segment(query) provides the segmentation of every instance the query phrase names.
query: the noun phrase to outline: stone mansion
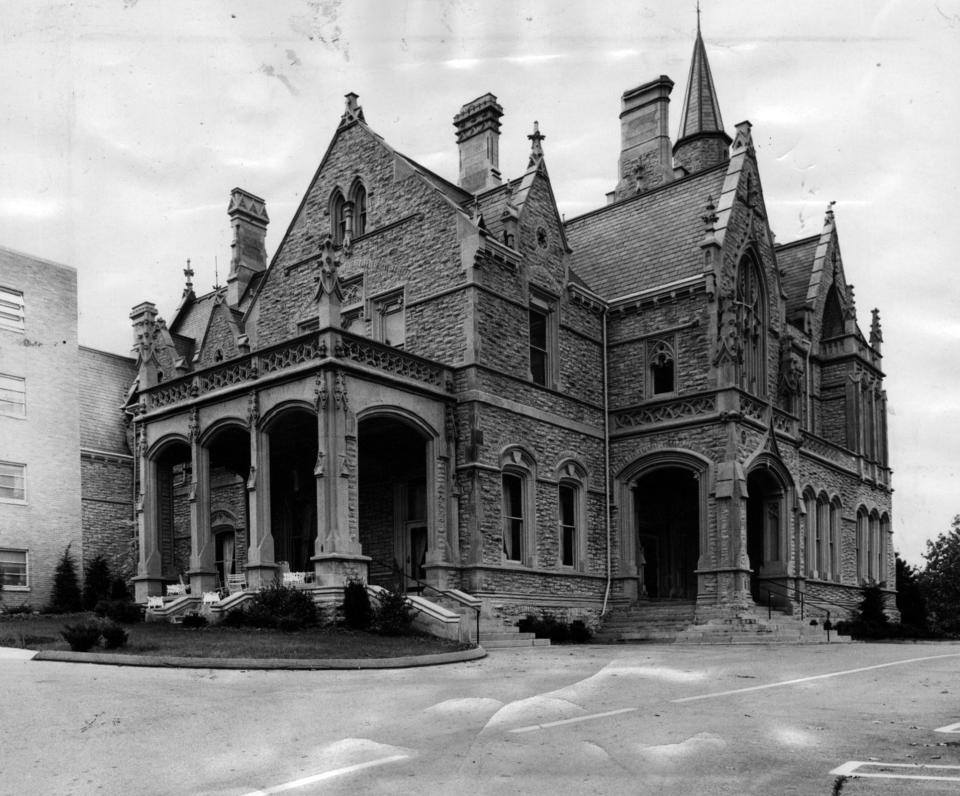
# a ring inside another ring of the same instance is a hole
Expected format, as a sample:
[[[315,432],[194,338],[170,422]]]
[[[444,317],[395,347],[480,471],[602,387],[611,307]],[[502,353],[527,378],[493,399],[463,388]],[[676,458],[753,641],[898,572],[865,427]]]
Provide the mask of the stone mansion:
[[[225,286],[197,296],[188,270],[182,301],[168,324],[149,301],[132,309],[137,375],[128,400],[138,482],[139,556],[136,593],[140,601],[183,579],[197,595],[241,571],[251,587],[272,582],[280,571],[306,572],[317,590],[337,590],[348,578],[465,593],[505,619],[535,611],[594,619],[611,608],[670,598],[731,611],[750,607],[772,588],[787,606],[801,593],[841,605],[872,581],[893,592],[894,560],[879,312],[861,325],[841,254],[836,214],[828,207],[819,234],[781,245],[771,234],[749,121],[725,130],[702,38],[698,30],[674,141],[668,115],[673,82],[664,75],[623,93],[618,182],[595,210],[564,222],[557,210],[539,130],[534,126],[526,172],[502,179],[497,158],[501,107],[491,93],[465,104],[454,118],[461,173],[452,183],[395,150],[369,126],[356,95],[349,93],[338,127],[272,259],[263,244],[269,220],[264,200],[238,187],[231,192],[232,266]]]

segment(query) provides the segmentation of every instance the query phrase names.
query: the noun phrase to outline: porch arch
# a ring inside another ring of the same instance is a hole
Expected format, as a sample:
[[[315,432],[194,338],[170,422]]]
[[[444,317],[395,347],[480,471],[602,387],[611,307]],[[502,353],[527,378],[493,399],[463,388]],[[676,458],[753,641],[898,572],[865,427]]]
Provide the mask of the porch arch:
[[[617,504],[621,555],[619,563],[621,575],[637,580],[638,595],[695,598],[699,592],[697,571],[703,569],[709,557],[707,539],[708,517],[708,487],[713,463],[699,454],[683,448],[658,451],[642,456],[623,468],[616,477]],[[662,519],[671,516],[673,527]],[[641,547],[641,535],[647,545]]]
[[[746,502],[746,548],[751,570],[751,590],[754,600],[760,600],[763,581],[782,580],[790,575],[791,549],[799,545],[795,524],[796,490],[791,474],[779,457],[768,451],[762,451],[747,461],[744,466],[747,487]]]

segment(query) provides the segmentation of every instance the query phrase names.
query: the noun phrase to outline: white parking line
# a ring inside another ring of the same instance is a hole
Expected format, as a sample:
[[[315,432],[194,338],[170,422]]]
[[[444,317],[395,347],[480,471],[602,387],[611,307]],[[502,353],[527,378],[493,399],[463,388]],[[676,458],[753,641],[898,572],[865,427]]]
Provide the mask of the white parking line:
[[[262,790],[256,790],[248,793],[243,796],[266,796],[291,790],[365,769],[400,761],[409,758],[409,755],[400,754],[328,771],[296,780],[291,781]]]
[[[960,782],[960,766],[893,763],[885,763],[869,761],[849,761],[828,772],[833,775],[863,778],[905,779],[916,780],[926,780]],[[874,768],[907,770],[914,771],[919,773],[891,773],[884,771],[877,773],[871,773],[860,771],[860,767],[874,767]],[[954,772],[952,776],[921,773],[932,770]]]
[[[637,711],[639,708],[631,707],[577,717],[540,724],[526,726],[512,729],[510,733],[523,733],[535,731],[557,726],[578,723],[625,713]]]
[[[951,734],[960,734],[960,723],[956,723],[954,724],[945,726],[934,730],[935,732]]]
[[[908,664],[953,657],[960,657],[960,653],[948,654],[901,660],[854,669],[834,672],[772,683],[676,699],[671,701],[675,703],[683,703],[763,690],[852,674],[879,669]]]

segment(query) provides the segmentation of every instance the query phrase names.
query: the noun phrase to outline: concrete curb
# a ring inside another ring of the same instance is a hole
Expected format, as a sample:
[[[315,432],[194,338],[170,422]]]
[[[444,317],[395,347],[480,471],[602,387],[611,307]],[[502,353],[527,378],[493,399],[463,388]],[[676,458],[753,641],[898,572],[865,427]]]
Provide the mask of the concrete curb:
[[[221,658],[206,658],[132,655],[103,653],[90,653],[50,650],[37,652],[32,660],[106,665],[169,668],[295,670],[343,670],[407,668],[465,662],[484,658],[488,653],[482,646],[477,648],[446,653],[388,658],[340,659]]]

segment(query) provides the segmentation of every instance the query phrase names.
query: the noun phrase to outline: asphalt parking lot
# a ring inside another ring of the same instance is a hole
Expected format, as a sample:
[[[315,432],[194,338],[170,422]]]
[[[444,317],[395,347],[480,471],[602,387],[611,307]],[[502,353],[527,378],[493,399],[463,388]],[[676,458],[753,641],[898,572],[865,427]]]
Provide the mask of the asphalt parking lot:
[[[960,644],[839,644],[812,646],[573,646],[494,651],[484,660],[446,666],[398,670],[330,671],[255,671],[148,669],[32,661],[9,651],[0,651],[0,687],[6,697],[0,735],[3,760],[0,793],[252,794],[458,793],[685,794],[831,794],[842,775],[841,794],[959,793],[960,784]]]

